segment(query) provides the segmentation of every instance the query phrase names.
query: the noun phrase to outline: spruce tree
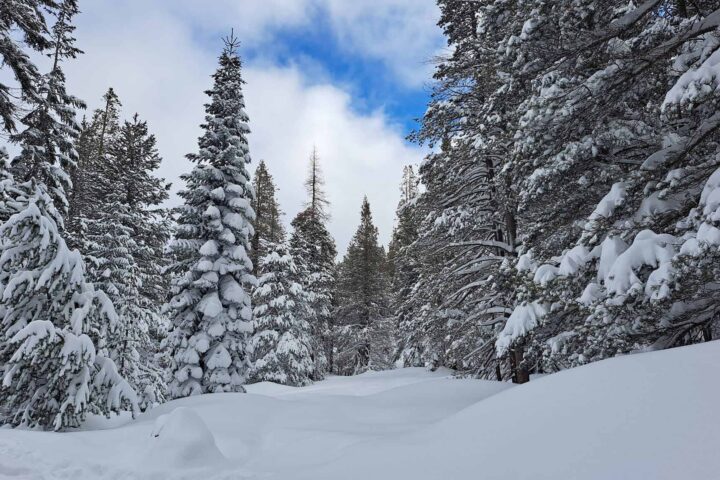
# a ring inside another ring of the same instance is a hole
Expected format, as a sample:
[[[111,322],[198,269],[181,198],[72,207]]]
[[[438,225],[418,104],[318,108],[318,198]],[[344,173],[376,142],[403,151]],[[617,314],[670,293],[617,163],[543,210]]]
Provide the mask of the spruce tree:
[[[373,225],[369,202],[365,197],[361,210],[361,222],[340,265],[337,291],[338,305],[336,312],[336,326],[337,371],[344,374],[356,374],[371,369],[385,369],[390,368],[394,334],[391,322],[389,321],[388,288],[385,251],[378,243],[378,229]]]
[[[88,413],[108,414],[123,409],[137,410],[136,396],[131,386],[122,378],[104,346],[105,339],[118,325],[117,315],[109,298],[86,280],[83,260],[79,252],[69,250],[61,233],[66,205],[65,190],[68,180],[67,167],[71,166],[76,154],[72,144],[77,132],[73,109],[81,102],[66,94],[61,63],[79,52],[73,45],[71,19],[78,12],[75,0],[66,0],[59,5],[56,23],[52,30],[53,61],[52,70],[42,81],[44,96],[37,100],[23,121],[28,128],[10,139],[20,144],[21,152],[13,161],[13,170],[28,181],[19,182],[8,172],[3,173],[3,192],[14,200],[9,204],[15,212],[0,228],[0,280],[3,347],[0,353],[0,362],[5,369],[0,398],[6,422],[16,425],[60,429],[79,426]]]
[[[72,170],[71,178],[73,187],[69,198],[68,235],[71,246],[80,249],[84,255],[88,255],[90,247],[88,235],[92,235],[93,224],[103,212],[98,206],[106,204],[106,199],[114,187],[114,181],[113,162],[109,152],[120,128],[120,100],[113,89],[109,88],[103,97],[103,107],[94,111],[91,121],[83,120],[77,144],[78,154],[77,167]],[[95,226],[95,235],[102,234],[103,228]]]
[[[61,218],[44,186],[31,181],[16,188],[25,194],[26,206],[0,227],[0,237],[3,241],[0,257],[0,287],[2,291],[2,328],[5,345],[1,355],[5,368],[0,398],[4,413],[4,421],[13,425],[59,430],[79,426],[89,413],[106,415],[123,410],[137,411],[137,399],[133,389],[118,372],[116,365],[101,346],[110,332],[118,327],[118,317],[108,297],[85,280],[84,263],[78,251],[68,249],[58,229],[57,220]]]
[[[181,194],[185,204],[179,209],[177,233],[171,248],[177,262],[171,267],[177,274],[174,284],[174,295],[169,304],[169,314],[173,325],[165,344],[173,356],[171,394],[176,397],[213,392],[242,392],[249,366],[247,346],[252,329],[252,314],[249,290],[256,282],[250,257],[250,243],[253,233],[252,187],[246,165],[250,162],[247,140],[249,131],[242,90],[241,62],[236,50],[238,41],[232,36],[225,39],[225,47],[220,57],[212,89],[206,92],[211,101],[205,107],[206,113],[203,136],[199,138],[199,153],[187,157],[198,165],[184,178],[187,187]]]
[[[307,322],[308,298],[300,282],[299,271],[292,257],[288,245],[282,244],[267,244],[269,253],[261,260],[260,266],[261,276],[254,294],[254,334],[251,342],[253,365],[249,375],[252,381],[269,381],[292,386],[301,386],[309,384],[315,368],[312,356],[312,341],[310,324]]]
[[[276,198],[276,188],[272,176],[267,169],[265,162],[261,160],[255,172],[253,183],[255,198],[253,202],[253,209],[256,215],[255,228],[255,234],[252,240],[252,259],[256,274],[261,260],[268,252],[265,246],[268,243],[279,243],[285,240],[285,232],[281,220],[282,213]]]
[[[32,98],[27,99],[32,107],[20,121],[26,128],[10,137],[10,141],[22,146],[21,154],[13,159],[13,169],[20,182],[32,179],[45,184],[57,208],[64,215],[67,211],[67,195],[70,185],[69,171],[74,168],[77,156],[73,143],[78,135],[79,127],[75,120],[75,110],[85,106],[81,100],[67,93],[65,87],[65,76],[60,64],[65,60],[75,58],[81,51],[74,46],[72,19],[78,13],[77,2],[73,0],[64,0],[58,9],[56,21],[52,28],[52,37],[48,46],[51,50],[52,68],[48,74],[40,76],[33,90]]]
[[[166,262],[163,249],[169,238],[168,217],[158,205],[167,198],[167,184],[152,173],[161,164],[153,136],[149,134],[147,124],[134,115],[132,121],[120,122],[120,100],[112,88],[103,96],[104,106],[93,114],[91,122],[83,122],[78,145],[80,152],[78,167],[73,171],[74,187],[70,205],[70,238],[87,258],[89,278],[109,295],[120,317],[119,327],[107,338],[107,345],[121,372],[141,395],[141,408],[162,401],[166,395],[161,373],[154,358],[165,330],[165,320],[160,311],[168,285],[161,271]]]
[[[12,77],[20,87],[23,101],[33,104],[41,102],[45,95],[40,90],[41,76],[36,66],[24,48],[26,46],[35,52],[47,52],[53,48],[53,40],[50,35],[46,20],[46,12],[58,14],[58,3],[53,0],[9,0],[0,4],[0,56],[2,60],[0,68],[8,68]],[[3,131],[10,133],[16,131],[17,119],[21,110],[21,104],[15,100],[11,85],[6,84],[4,79],[0,84],[0,119]]]
[[[313,150],[310,161],[308,178],[305,183],[308,197],[304,210],[297,214],[291,223],[293,230],[290,242],[292,253],[302,273],[303,286],[310,298],[310,311],[308,320],[311,325],[313,333],[313,356],[315,364],[314,380],[321,380],[327,371],[333,371],[333,352],[331,331],[332,324],[333,295],[335,280],[335,258],[337,254],[335,243],[326,226],[329,216],[328,208],[329,203],[323,189],[324,181],[321,170],[317,150]]]
[[[400,187],[401,196],[396,211],[396,224],[388,249],[388,269],[390,281],[394,283],[397,266],[398,257],[403,249],[411,244],[417,239],[418,233],[417,231],[419,219],[415,213],[416,202],[420,194],[419,187],[419,180],[412,166],[405,166],[403,169],[403,175]]]

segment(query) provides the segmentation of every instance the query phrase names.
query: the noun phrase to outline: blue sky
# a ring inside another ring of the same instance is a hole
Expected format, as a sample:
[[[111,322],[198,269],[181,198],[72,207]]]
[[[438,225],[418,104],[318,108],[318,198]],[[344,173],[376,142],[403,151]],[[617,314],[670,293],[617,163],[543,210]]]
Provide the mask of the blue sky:
[[[422,116],[427,104],[430,89],[429,80],[427,84],[407,84],[385,65],[383,61],[361,55],[351,55],[341,47],[325,14],[316,12],[312,27],[303,26],[279,30],[273,35],[274,45],[270,51],[263,45],[257,45],[243,50],[244,59],[251,65],[257,60],[265,62],[270,54],[276,64],[286,66],[296,64],[304,67],[306,74],[318,76],[317,80],[325,80],[344,87],[352,93],[353,97],[352,107],[357,113],[366,114],[378,109],[383,109],[391,120],[403,126],[403,132],[409,133],[418,126],[416,119]],[[216,39],[206,40],[208,46],[218,47]]]
[[[425,150],[407,142],[404,137],[417,126],[414,120],[423,114],[428,97],[433,58],[443,52],[444,41],[437,24],[438,13],[434,0],[162,0],[81,0],[76,32],[79,46],[86,54],[67,66],[71,91],[87,101],[91,108],[97,107],[104,91],[112,85],[120,96],[127,116],[137,112],[156,134],[163,162],[159,173],[174,183],[173,193],[183,187],[178,176],[192,168],[183,156],[195,150],[203,116],[204,90],[208,88],[222,44],[220,38],[233,28],[242,43],[247,108],[251,126],[250,147],[254,163],[264,158],[279,187],[279,198],[288,223],[301,208],[305,197],[302,185],[312,147],[318,146],[332,208],[330,229],[343,253],[357,225],[362,197],[368,195],[383,243],[390,239],[402,166],[421,162]]]

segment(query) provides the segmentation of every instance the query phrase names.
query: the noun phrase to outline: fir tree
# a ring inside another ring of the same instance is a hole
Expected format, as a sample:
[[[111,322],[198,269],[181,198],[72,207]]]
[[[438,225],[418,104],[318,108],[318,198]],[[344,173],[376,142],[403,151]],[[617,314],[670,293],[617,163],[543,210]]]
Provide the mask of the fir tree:
[[[28,128],[10,139],[21,144],[21,153],[13,160],[14,170],[29,181],[19,183],[7,172],[3,174],[4,192],[13,199],[11,206],[15,212],[0,228],[0,288],[2,292],[2,331],[5,342],[0,355],[4,370],[3,386],[0,395],[6,421],[14,425],[60,429],[79,426],[88,413],[108,414],[123,409],[137,410],[135,392],[118,372],[104,345],[104,340],[118,325],[116,312],[107,296],[86,280],[83,260],[78,252],[69,250],[61,234],[63,216],[56,206],[65,211],[67,203],[65,196],[68,175],[65,169],[71,165],[76,153],[72,145],[77,129],[74,119],[74,108],[81,103],[65,93],[61,62],[78,54],[73,45],[71,19],[77,11],[75,0],[66,0],[59,6],[57,20],[53,28],[53,65],[50,74],[43,78],[43,96],[23,120]]]
[[[119,327],[108,334],[107,346],[121,373],[141,395],[141,407],[162,401],[166,395],[161,373],[154,358],[165,329],[165,320],[159,308],[166,301],[165,292],[168,285],[162,274],[162,268],[166,264],[163,249],[169,238],[168,217],[157,207],[167,196],[168,185],[151,173],[159,166],[160,160],[155,147],[155,138],[148,133],[147,124],[134,115],[132,121],[120,122],[120,100],[112,88],[103,97],[104,107],[95,111],[91,122],[84,122],[79,141],[80,161],[73,175],[75,185],[71,202],[70,237],[89,261],[89,278],[109,295],[120,317]]]
[[[18,187],[21,193],[27,191],[26,206],[0,227],[0,238],[4,239],[0,258],[0,287],[2,291],[2,326],[5,345],[2,354],[5,370],[0,399],[4,412],[4,421],[12,424],[58,430],[79,426],[88,413],[103,414],[129,409],[137,412],[136,393],[118,372],[115,364],[99,346],[110,331],[118,327],[118,319],[112,304],[105,294],[86,282],[83,262],[79,253],[68,249],[59,231],[56,219],[61,219],[43,185],[31,182]]]
[[[255,234],[252,240],[252,260],[257,273],[259,265],[259,259],[263,258],[268,252],[265,246],[268,243],[279,243],[285,240],[285,232],[281,220],[282,212],[279,207],[276,197],[276,188],[272,176],[268,171],[264,161],[260,161],[255,173],[253,184],[255,195],[253,206],[256,215],[255,228]]]
[[[254,381],[269,381],[292,386],[300,386],[309,384],[315,368],[311,354],[312,350],[311,328],[307,321],[308,299],[300,282],[298,270],[286,244],[268,244],[269,253],[261,260],[260,269],[262,273],[257,288],[254,293],[254,335],[251,342],[253,364],[249,377]]]
[[[53,41],[50,37],[46,21],[46,12],[57,13],[59,5],[53,0],[10,0],[0,4],[0,56],[2,60],[2,67],[8,68],[19,85],[24,100],[31,104],[42,103],[45,95],[38,87],[42,82],[40,73],[23,46],[27,46],[35,52],[46,52],[53,48]],[[20,105],[15,100],[11,87],[4,80],[0,82],[0,118],[3,130],[9,133],[15,132]]]
[[[333,294],[335,281],[335,258],[337,253],[335,243],[325,225],[330,216],[327,210],[329,203],[322,188],[324,184],[317,151],[314,149],[310,161],[309,174],[305,184],[307,189],[308,199],[304,209],[292,221],[293,232],[290,242],[292,253],[302,274],[303,286],[310,299],[310,311],[308,320],[311,325],[313,333],[313,356],[316,365],[313,380],[321,380],[327,371],[333,371],[333,352],[331,331],[332,323]]]
[[[418,219],[414,208],[419,195],[419,180],[412,166],[405,166],[403,169],[403,175],[400,187],[401,196],[396,211],[396,223],[388,250],[388,268],[390,281],[394,283],[397,265],[397,258],[400,254],[402,249],[410,245],[417,239]]]
[[[61,67],[64,60],[75,58],[81,51],[74,46],[72,19],[78,12],[77,2],[73,0],[64,0],[58,9],[56,21],[52,29],[52,38],[48,46],[52,49],[52,70],[46,75],[40,76],[31,98],[26,99],[32,106],[31,111],[20,120],[27,127],[21,132],[10,137],[10,141],[22,146],[21,154],[13,159],[13,167],[20,182],[34,179],[45,184],[56,206],[63,214],[67,212],[67,200],[66,195],[70,185],[69,171],[74,168],[77,156],[73,143],[78,136],[79,128],[75,121],[75,110],[85,106],[81,100],[68,94],[65,88],[65,77]]]
[[[103,97],[103,108],[95,110],[90,121],[83,120],[77,144],[78,154],[77,166],[72,172],[71,178],[73,187],[69,202],[68,228],[69,243],[80,250],[86,256],[90,248],[88,235],[92,235],[92,225],[103,212],[97,207],[106,203],[106,198],[114,187],[114,176],[112,159],[108,153],[117,137],[120,126],[120,99],[111,87]],[[95,227],[95,235],[102,234],[102,227]]]
[[[172,245],[172,252],[178,260],[173,269],[178,275],[174,285],[175,294],[169,305],[172,328],[166,343],[173,357],[171,392],[174,397],[210,392],[243,391],[249,365],[247,345],[252,329],[251,301],[248,291],[256,282],[250,257],[250,240],[253,235],[252,188],[246,166],[250,160],[247,141],[248,128],[242,91],[241,62],[236,52],[237,40],[231,36],[226,41],[214,79],[213,88],[207,92],[211,100],[206,106],[206,122],[203,126],[204,134],[199,140],[199,153],[187,156],[197,165],[191,173],[183,177],[187,185],[181,195],[185,202],[179,211],[177,235]]]
[[[385,369],[391,366],[393,331],[389,318],[387,293],[388,287],[385,264],[386,260],[384,249],[377,243],[378,229],[373,225],[369,202],[365,197],[361,211],[361,222],[350,244],[339,269],[338,290],[338,305],[336,313],[337,330],[336,330],[338,358],[337,359],[337,371],[344,374],[360,373],[368,369]]]

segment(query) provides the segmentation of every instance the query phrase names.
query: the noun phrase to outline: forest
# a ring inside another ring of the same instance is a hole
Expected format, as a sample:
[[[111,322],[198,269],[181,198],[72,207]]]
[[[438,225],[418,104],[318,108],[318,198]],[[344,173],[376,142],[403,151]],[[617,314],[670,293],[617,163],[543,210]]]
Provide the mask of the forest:
[[[171,184],[157,173],[162,161],[152,127],[140,113],[128,113],[111,85],[93,112],[73,92],[63,70],[83,52],[75,37],[78,0],[11,0],[0,2],[0,375],[0,423],[12,428],[63,432],[82,430],[92,418],[126,415],[137,419],[168,402],[206,394],[239,393],[251,397],[269,384],[306,388],[415,367],[457,378],[542,386],[546,376],[601,361],[709,342],[720,336],[720,5],[713,0],[437,0],[447,52],[435,59],[428,107],[408,139],[429,152],[420,165],[403,166],[391,240],[383,246],[373,215],[368,197],[358,206],[355,235],[341,256],[328,226],[334,210],[326,191],[322,149],[298,153],[307,164],[305,205],[289,220],[278,198],[272,157],[256,162],[249,147],[252,124],[245,103],[241,38],[230,32],[217,42],[217,62],[209,82],[197,149],[186,155],[194,167],[181,176],[180,205],[169,205]]]

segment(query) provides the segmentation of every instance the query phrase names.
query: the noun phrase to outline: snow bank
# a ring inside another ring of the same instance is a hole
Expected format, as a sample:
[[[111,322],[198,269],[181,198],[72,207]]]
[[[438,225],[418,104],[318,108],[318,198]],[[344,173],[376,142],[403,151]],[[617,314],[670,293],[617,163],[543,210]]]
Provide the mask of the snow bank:
[[[214,436],[207,426],[197,413],[190,408],[180,407],[165,415],[160,416],[155,422],[143,463],[147,467],[151,469],[183,469],[223,465],[227,460],[217,447]]]
[[[433,426],[409,435],[361,445],[312,474],[300,475],[295,479],[403,479],[424,480],[447,479],[540,480],[676,479],[705,480],[717,479],[720,465],[717,447],[720,443],[720,432],[716,427],[720,419],[720,384],[715,380],[720,372],[720,341],[690,347],[617,358],[547,376],[489,398]]]
[[[544,377],[515,388],[505,383],[448,378],[449,371],[427,372],[422,369],[406,369],[330,379],[305,388],[276,388],[266,383],[248,387],[248,394],[221,394],[197,396],[164,404],[121,428],[61,434],[0,429],[0,473],[30,478],[119,479],[223,480],[253,478],[272,480],[387,480],[488,479],[499,480],[716,479],[720,461],[717,455],[720,387],[716,379],[720,368],[720,341],[691,347],[618,358]]]

